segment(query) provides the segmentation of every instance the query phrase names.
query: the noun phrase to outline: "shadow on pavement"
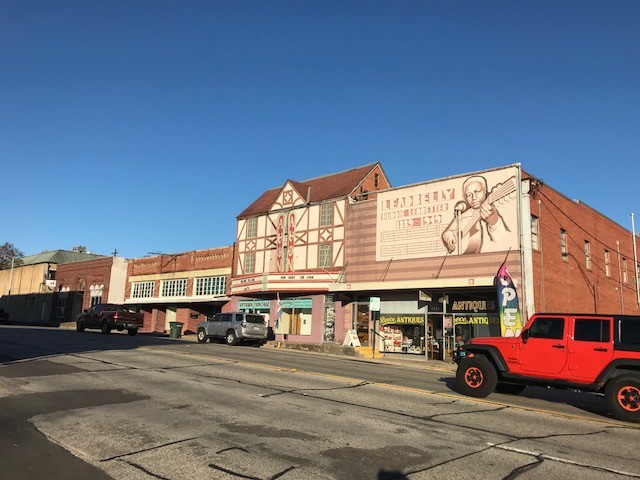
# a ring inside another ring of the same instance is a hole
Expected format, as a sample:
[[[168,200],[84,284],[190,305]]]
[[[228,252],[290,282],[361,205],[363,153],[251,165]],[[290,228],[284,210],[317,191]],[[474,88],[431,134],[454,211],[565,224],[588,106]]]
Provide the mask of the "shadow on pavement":
[[[494,392],[487,397],[487,400],[516,405],[515,399],[519,399],[517,406],[532,408],[536,408],[532,403],[526,400],[543,400],[551,403],[545,407],[553,411],[559,411],[553,408],[553,404],[564,405],[568,405],[583,411],[611,419],[611,414],[608,412],[604,396],[590,392],[578,392],[574,390],[567,390],[532,386],[528,386],[523,392],[517,395],[502,394]],[[455,377],[449,378],[443,378],[440,379],[451,391],[463,395],[459,389]]]
[[[97,331],[87,330],[81,333],[71,330],[51,327],[9,326],[2,325],[0,329],[0,363],[6,363],[31,359],[39,359],[64,354],[74,354],[92,351],[130,350],[145,346],[170,345],[179,340],[155,334],[148,334],[140,333],[135,336],[130,336],[123,332],[114,332],[105,335]]]

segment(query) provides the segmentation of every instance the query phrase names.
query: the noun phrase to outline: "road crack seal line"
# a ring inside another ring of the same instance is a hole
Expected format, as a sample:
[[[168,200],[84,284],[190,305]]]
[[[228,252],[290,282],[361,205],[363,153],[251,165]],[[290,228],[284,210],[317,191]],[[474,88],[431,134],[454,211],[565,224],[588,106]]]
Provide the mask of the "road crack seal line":
[[[200,437],[193,437],[191,438],[183,439],[143,449],[136,451],[118,455],[99,460],[99,462],[105,462],[109,461],[122,459],[124,457],[135,455],[137,454],[159,449],[169,446],[187,442],[198,439]]]
[[[119,460],[155,478],[161,480],[172,480],[172,479],[165,477],[159,475],[152,472],[146,468],[133,462],[125,460]]]
[[[226,468],[213,464],[207,465],[211,468],[233,476],[238,478],[250,480],[263,480],[259,477],[256,477],[242,474]],[[281,477],[287,473],[297,468],[298,467],[292,466],[280,472],[268,478],[267,480],[275,480]]]
[[[565,464],[587,468],[595,471],[607,473],[612,473],[617,475],[621,475],[633,478],[640,478],[640,474],[611,469],[578,462],[537,452],[533,452],[502,444],[486,443],[492,448],[499,449],[516,453],[532,456],[540,460],[547,460]],[[507,476],[505,480],[516,477]]]
[[[245,452],[245,453],[249,453],[250,452],[246,449],[241,447],[227,447],[229,448],[225,448],[216,452],[216,454],[220,454],[226,452],[235,450],[239,450]]]
[[[255,477],[242,474],[239,473],[214,464],[209,464],[208,466],[213,469],[233,476],[239,478],[251,480],[263,480],[258,477]]]
[[[321,391],[335,391],[360,387],[362,386],[369,385],[369,382],[363,381],[357,384],[342,387],[320,388],[313,389],[311,388],[304,388],[288,390],[280,389],[273,387],[266,387],[278,391],[275,393],[259,394],[260,397],[265,398],[289,393],[304,396],[310,396],[304,392]],[[323,399],[323,397],[314,397],[312,398]]]
[[[513,480],[517,478],[521,475],[535,469],[543,463],[544,459],[538,457],[535,462],[528,464],[520,466],[512,470],[508,475],[503,478],[503,480]]]

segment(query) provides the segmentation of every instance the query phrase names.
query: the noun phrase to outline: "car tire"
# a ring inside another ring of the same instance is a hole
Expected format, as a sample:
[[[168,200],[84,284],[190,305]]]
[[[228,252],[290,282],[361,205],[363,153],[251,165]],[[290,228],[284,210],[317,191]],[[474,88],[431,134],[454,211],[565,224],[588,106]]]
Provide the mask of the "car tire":
[[[104,320],[101,325],[101,332],[104,334],[108,334],[111,332],[111,328],[107,320]]]
[[[609,407],[610,411],[614,418],[627,422],[640,423],[640,375],[623,375],[613,378],[607,385],[605,391],[605,397]]]
[[[127,330],[129,336],[135,336],[137,334],[138,330],[137,328],[132,328]]]
[[[76,323],[76,331],[79,332],[83,332],[85,329],[84,323],[80,320],[79,319]]]
[[[208,338],[204,329],[203,328],[199,328],[197,332],[197,341],[200,343],[206,343],[208,339]]]
[[[461,361],[457,369],[456,378],[460,390],[464,395],[480,398],[486,397],[494,391],[497,385],[497,371],[490,361],[484,357],[479,356],[466,358]]]
[[[227,345],[237,345],[238,343],[238,339],[234,331],[233,330],[229,330],[225,338]]]
[[[515,395],[522,393],[526,387],[526,385],[513,383],[508,383],[498,382],[495,391],[502,394]]]

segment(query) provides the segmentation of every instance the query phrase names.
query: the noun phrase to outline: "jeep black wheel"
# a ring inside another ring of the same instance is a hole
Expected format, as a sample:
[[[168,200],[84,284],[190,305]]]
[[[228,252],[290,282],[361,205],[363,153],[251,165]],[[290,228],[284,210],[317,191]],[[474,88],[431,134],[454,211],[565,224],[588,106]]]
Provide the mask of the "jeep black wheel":
[[[497,373],[494,367],[485,357],[478,356],[476,357],[466,358],[461,361],[457,369],[456,375],[456,379],[461,392],[466,395],[480,398],[484,398],[495,390],[497,383]]]
[[[207,341],[207,336],[205,331],[203,328],[199,328],[197,332],[197,341],[200,343],[206,343]]]
[[[101,332],[104,334],[108,334],[111,332],[111,328],[107,320],[104,320],[101,325]]]
[[[76,331],[79,332],[83,332],[85,328],[85,327],[82,321],[80,320],[79,319],[76,323]]]
[[[634,375],[624,375],[613,379],[608,384],[605,391],[605,395],[610,411],[615,418],[624,421],[637,423],[640,422],[640,376]]]
[[[512,383],[508,383],[498,382],[497,387],[496,385],[495,391],[498,393],[513,395],[517,395],[521,393],[526,387],[526,385]]]
[[[226,336],[225,339],[227,344],[230,345],[236,345],[238,344],[238,340],[236,335],[234,331],[230,330],[231,331],[228,331]]]

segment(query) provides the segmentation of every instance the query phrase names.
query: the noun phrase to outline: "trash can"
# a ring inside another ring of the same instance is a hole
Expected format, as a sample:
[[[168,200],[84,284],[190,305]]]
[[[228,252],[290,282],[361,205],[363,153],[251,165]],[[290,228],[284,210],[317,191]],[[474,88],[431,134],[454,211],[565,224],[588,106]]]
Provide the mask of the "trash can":
[[[170,322],[170,338],[181,338],[182,326],[183,328],[184,323],[180,322]]]

